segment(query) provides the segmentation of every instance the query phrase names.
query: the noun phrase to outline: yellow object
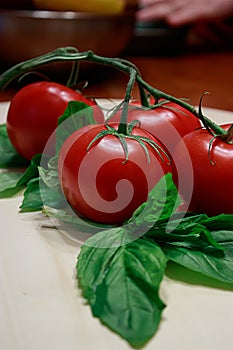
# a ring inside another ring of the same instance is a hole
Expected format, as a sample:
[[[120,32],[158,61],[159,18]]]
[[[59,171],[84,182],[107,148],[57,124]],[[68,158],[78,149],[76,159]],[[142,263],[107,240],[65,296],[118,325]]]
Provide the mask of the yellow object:
[[[126,0],[32,0],[34,5],[37,9],[61,11],[70,11],[85,12],[89,12],[105,14],[117,14],[123,12],[125,5]]]

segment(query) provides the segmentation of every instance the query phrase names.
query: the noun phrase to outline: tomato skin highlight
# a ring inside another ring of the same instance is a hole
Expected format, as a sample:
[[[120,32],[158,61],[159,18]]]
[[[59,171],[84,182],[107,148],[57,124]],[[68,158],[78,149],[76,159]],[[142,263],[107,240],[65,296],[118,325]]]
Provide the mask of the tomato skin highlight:
[[[128,113],[128,122],[135,120],[139,121],[141,127],[151,133],[154,137],[158,139],[164,144],[171,154],[175,146],[180,140],[183,136],[192,131],[196,129],[201,127],[201,121],[190,112],[186,110],[182,107],[172,102],[168,102],[163,105],[160,105],[152,109],[146,109],[143,107],[139,106],[139,101],[131,102]],[[110,122],[115,122],[120,120],[121,111],[118,111],[114,116],[110,118]]]
[[[16,93],[10,104],[7,116],[7,129],[8,135],[15,149],[24,157],[30,160],[36,153],[42,153],[47,141],[58,125],[58,118],[64,113],[69,101],[80,101],[94,107],[96,104],[93,100],[85,98],[82,94],[63,85],[53,82],[43,81],[30,84],[25,86]],[[103,116],[100,112],[98,122],[103,122]]]
[[[191,201],[186,204],[189,210],[198,213],[204,213],[211,216],[221,214],[233,214],[233,203],[232,199],[233,191],[232,183],[233,175],[233,145],[225,142],[219,138],[215,138],[211,146],[210,143],[213,137],[206,129],[202,128],[194,131],[184,136],[183,141],[189,153],[193,169],[193,191]],[[184,153],[184,147],[180,142],[177,146],[174,152],[177,162],[180,162],[183,166],[183,183],[187,185],[180,188],[178,179],[174,179],[175,182],[182,197],[186,200],[186,195],[189,184],[189,174],[185,172],[187,158]],[[230,124],[220,126],[226,130],[230,125]]]
[[[109,224],[120,224],[126,219],[130,218],[135,209],[140,205],[147,200],[149,192],[164,174],[173,170],[166,157],[163,163],[156,152],[150,145],[146,145],[150,158],[149,162],[145,151],[137,141],[125,137],[128,149],[128,160],[126,161],[124,150],[118,137],[114,135],[107,135],[97,141],[87,150],[89,144],[99,132],[106,130],[106,125],[91,125],[78,130],[67,139],[61,149],[58,160],[58,169],[59,179],[65,196],[70,205],[76,212],[79,215],[97,222]],[[140,128],[135,127],[132,134],[148,137],[152,138],[150,134]],[[110,124],[116,128],[118,124]],[[158,144],[158,141],[153,138]]]

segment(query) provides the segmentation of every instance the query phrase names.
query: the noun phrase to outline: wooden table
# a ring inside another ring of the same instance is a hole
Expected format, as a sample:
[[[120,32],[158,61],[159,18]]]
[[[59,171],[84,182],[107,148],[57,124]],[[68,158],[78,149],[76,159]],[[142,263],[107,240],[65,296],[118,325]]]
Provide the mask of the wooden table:
[[[197,105],[201,96],[205,91],[210,93],[203,99],[203,106],[233,111],[233,100],[232,96],[233,90],[233,52],[214,52],[210,53],[203,53],[185,54],[173,57],[124,57],[137,65],[140,69],[143,79],[155,87],[165,92],[181,98],[188,98],[191,104]],[[116,98],[123,98],[128,77],[123,73],[109,67],[95,67],[87,71],[85,66],[81,79],[87,77],[89,84],[85,90],[85,94],[97,97]],[[0,93],[0,101],[5,101],[10,99],[16,91],[8,89]],[[135,87],[134,96],[135,98],[139,96],[137,87]]]

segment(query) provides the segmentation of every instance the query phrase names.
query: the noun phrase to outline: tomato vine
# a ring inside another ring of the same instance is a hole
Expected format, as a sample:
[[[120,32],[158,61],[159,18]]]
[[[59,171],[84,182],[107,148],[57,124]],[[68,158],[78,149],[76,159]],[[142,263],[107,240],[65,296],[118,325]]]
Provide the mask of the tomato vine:
[[[125,102],[129,101],[131,95],[132,87],[135,80],[139,85],[140,93],[140,97],[143,105],[148,106],[148,100],[145,91],[149,92],[156,100],[165,99],[175,103],[183,107],[194,114],[197,118],[201,117],[195,107],[189,104],[183,100],[163,92],[147,83],[147,82],[143,80],[137,67],[132,63],[123,59],[103,57],[96,54],[92,51],[79,52],[75,47],[61,47],[38,57],[27,60],[16,65],[3,73],[0,77],[0,91],[8,85],[10,81],[31,70],[53,62],[66,61],[73,63],[71,75],[68,84],[71,85],[75,84],[77,78],[78,62],[81,61],[86,61],[104,65],[111,66],[129,75],[130,77],[130,81],[125,96]],[[221,127],[220,127],[207,117],[203,115],[202,117],[205,121],[205,123],[217,133],[222,134],[224,133]],[[123,122],[121,128],[126,128],[123,126],[124,122],[125,111],[123,111],[122,122]]]

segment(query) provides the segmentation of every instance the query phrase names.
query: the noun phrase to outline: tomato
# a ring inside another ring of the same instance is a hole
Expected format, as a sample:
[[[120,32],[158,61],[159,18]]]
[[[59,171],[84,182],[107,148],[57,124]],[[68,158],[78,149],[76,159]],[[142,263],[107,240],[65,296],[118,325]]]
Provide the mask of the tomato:
[[[91,106],[95,106],[96,104],[93,100],[86,98],[80,93],[58,83],[44,81],[30,84],[24,87],[17,92],[13,98],[10,104],[7,116],[7,129],[9,137],[13,145],[20,155],[30,160],[36,153],[42,153],[46,143],[50,136],[56,128],[58,124],[58,118],[64,113],[69,101],[74,100],[81,101]],[[103,122],[104,118],[102,112],[94,114],[97,122]]]
[[[138,102],[129,104],[128,122],[135,120],[139,121],[141,127],[148,131],[165,145],[171,154],[175,146],[180,140],[181,137],[193,130],[201,127],[201,123],[199,119],[190,112],[178,105],[172,102],[168,102],[158,106],[153,109],[148,109],[140,107],[135,106]],[[115,121],[119,121],[120,117],[121,110],[114,115],[110,119],[111,122]]]
[[[173,179],[177,184],[180,193],[186,202],[188,200],[186,195],[189,190],[190,185],[193,186],[191,198],[186,204],[190,211],[207,214],[211,216],[223,213],[228,213],[233,214],[233,204],[232,197],[233,193],[232,189],[233,169],[233,145],[217,137],[214,140],[213,137],[205,128],[201,128],[190,133],[184,136],[182,143],[179,143],[174,151],[177,164],[183,167],[182,177],[182,184],[177,179]],[[192,164],[193,172],[193,183],[190,184],[190,173],[186,171],[186,165],[187,157],[184,145],[185,145],[189,153]],[[231,125],[224,125],[223,128],[226,129]]]
[[[136,140],[129,137],[124,137],[128,150],[128,159],[126,160],[125,152],[119,137],[112,134],[108,134],[95,141],[88,150],[89,143],[101,132],[107,130],[106,125],[89,125],[78,130],[67,138],[61,149],[58,160],[58,173],[62,189],[67,200],[73,209],[81,216],[92,220],[96,222],[111,224],[120,224],[126,219],[130,218],[135,209],[140,205],[147,200],[149,192],[163,175],[172,170],[169,160],[163,152],[161,152],[162,159],[154,148],[145,142],[145,146],[149,155],[149,159],[145,150]],[[135,136],[146,137],[155,142],[161,147],[161,143],[144,130],[136,126],[131,133]],[[116,122],[110,125],[116,129],[118,125]]]

